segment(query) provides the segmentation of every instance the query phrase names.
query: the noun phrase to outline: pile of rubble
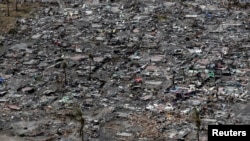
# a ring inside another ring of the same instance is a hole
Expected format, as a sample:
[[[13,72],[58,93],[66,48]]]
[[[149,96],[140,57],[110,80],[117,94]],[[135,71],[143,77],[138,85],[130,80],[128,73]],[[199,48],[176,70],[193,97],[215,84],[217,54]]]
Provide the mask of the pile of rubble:
[[[188,1],[139,0],[135,1],[123,0],[112,0],[108,1],[94,0],[90,1],[76,1],[66,4],[64,9],[57,5],[40,8],[34,18],[18,18],[18,29],[16,34],[4,34],[0,35],[1,48],[0,53],[0,104],[1,108],[0,133],[20,136],[24,139],[43,140],[79,140],[79,130],[81,123],[68,117],[72,112],[79,107],[83,113],[85,121],[83,139],[88,140],[186,140],[195,140],[197,128],[192,115],[194,107],[198,109],[201,120],[200,140],[207,140],[207,124],[250,124],[249,105],[249,49],[250,45],[249,34],[250,20],[249,16],[250,8],[229,7],[227,2],[194,0]]]

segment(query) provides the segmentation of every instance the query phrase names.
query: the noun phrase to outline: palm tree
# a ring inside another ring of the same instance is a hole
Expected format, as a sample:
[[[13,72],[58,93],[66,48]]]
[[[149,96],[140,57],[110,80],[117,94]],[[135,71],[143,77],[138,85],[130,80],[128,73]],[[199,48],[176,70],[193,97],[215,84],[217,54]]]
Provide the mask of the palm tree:
[[[75,105],[73,109],[72,109],[73,111],[66,115],[69,117],[69,118],[76,121],[80,124],[79,133],[82,141],[84,141],[84,132],[85,118],[83,116],[83,112],[80,106],[81,105]]]
[[[199,140],[200,136],[199,138],[200,133],[199,135],[200,131],[201,123],[200,114],[196,107],[194,107],[193,110],[193,119],[197,128],[196,137],[197,135],[197,140],[199,141]]]

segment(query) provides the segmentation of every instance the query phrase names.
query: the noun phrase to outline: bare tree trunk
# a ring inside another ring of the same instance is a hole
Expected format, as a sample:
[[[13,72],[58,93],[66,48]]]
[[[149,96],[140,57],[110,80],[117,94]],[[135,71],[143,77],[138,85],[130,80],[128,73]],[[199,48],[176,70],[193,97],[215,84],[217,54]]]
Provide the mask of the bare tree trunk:
[[[199,132],[198,128],[197,131],[197,141],[200,141]]]
[[[67,72],[65,67],[64,72],[64,84],[66,87],[67,83]]]
[[[91,80],[91,69],[92,71],[91,67],[92,63],[91,65],[91,61],[88,63],[90,63],[89,70],[89,74],[88,79]]]
[[[15,0],[15,10],[18,11],[18,0]]]
[[[10,16],[9,7],[9,0],[6,0],[7,12],[7,16]]]

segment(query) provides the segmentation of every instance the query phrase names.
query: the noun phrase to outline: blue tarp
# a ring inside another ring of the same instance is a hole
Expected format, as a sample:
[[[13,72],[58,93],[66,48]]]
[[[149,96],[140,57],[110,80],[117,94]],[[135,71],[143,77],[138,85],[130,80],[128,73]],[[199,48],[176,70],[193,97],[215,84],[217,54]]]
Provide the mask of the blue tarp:
[[[0,84],[4,82],[4,78],[0,77]]]

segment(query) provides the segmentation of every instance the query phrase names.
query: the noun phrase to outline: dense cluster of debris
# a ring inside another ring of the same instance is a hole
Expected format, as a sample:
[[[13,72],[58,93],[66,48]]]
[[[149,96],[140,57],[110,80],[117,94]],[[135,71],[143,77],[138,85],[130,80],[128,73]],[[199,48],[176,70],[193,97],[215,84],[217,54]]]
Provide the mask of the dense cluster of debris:
[[[71,140],[80,140],[79,134],[86,140],[94,141],[131,140],[147,141],[152,140],[183,140],[187,141],[196,140],[197,120],[193,115],[194,109],[197,109],[201,124],[199,137],[201,141],[207,140],[207,124],[250,124],[249,105],[249,66],[250,44],[249,31],[250,23],[248,3],[233,5],[226,1],[183,0],[175,1],[149,0],[108,0],[92,0],[67,2],[64,8],[54,5],[38,9],[35,18],[21,18],[17,20],[17,33],[0,35],[1,48],[0,53],[0,103],[1,111],[0,118],[0,133],[19,136],[26,140],[31,139],[38,141],[58,140],[62,141]],[[80,108],[84,122],[80,122],[73,112]],[[83,124],[82,133],[78,130]]]

